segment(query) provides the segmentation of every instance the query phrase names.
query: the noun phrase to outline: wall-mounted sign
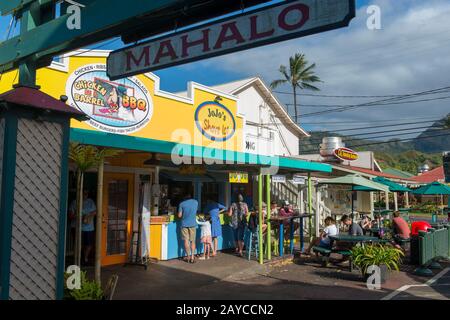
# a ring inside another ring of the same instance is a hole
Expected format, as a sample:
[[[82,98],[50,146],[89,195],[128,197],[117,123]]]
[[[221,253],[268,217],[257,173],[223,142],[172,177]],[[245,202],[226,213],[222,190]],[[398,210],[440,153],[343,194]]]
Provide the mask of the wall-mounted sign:
[[[335,156],[340,159],[346,161],[354,161],[358,159],[359,158],[358,154],[354,151],[350,149],[346,148],[339,148],[334,151]]]
[[[275,175],[273,176],[272,177],[272,182],[277,183],[286,183],[286,176],[284,175]]]
[[[92,64],[82,66],[75,70],[69,78],[66,84],[66,93],[70,105],[86,114],[89,118],[88,123],[97,130],[119,134],[129,134],[138,131],[150,121],[153,113],[153,105],[151,97],[147,89],[137,78],[133,77],[111,82],[106,74],[106,65],[102,64]]]
[[[293,176],[292,181],[293,184],[302,185],[306,184],[306,180],[305,177],[297,176]]]
[[[147,41],[140,44],[112,52],[108,59],[108,75],[113,79],[134,75],[221,55],[318,33],[347,26],[355,16],[355,0],[287,0],[281,2],[208,23],[179,32]]]
[[[230,172],[229,175],[229,182],[232,183],[248,183],[248,173],[240,172]]]
[[[199,105],[195,113],[195,122],[198,129],[207,138],[214,141],[225,141],[231,138],[234,134],[236,130],[236,123],[233,115],[227,107],[217,102],[205,102]]]

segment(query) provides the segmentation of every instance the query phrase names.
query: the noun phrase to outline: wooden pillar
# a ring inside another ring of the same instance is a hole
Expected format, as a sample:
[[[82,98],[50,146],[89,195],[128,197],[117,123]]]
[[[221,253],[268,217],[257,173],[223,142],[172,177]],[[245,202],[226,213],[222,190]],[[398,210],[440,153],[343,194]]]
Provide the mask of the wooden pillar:
[[[386,210],[389,210],[389,192],[385,192],[385,200]]]
[[[97,189],[97,197],[96,201],[97,205],[96,228],[95,259],[95,281],[101,286],[101,249],[102,245],[103,211],[103,190],[104,168],[104,160],[102,159],[99,164],[98,170]]]
[[[372,192],[370,192],[370,211],[371,219],[374,219],[374,193]]]
[[[263,218],[262,209],[263,209],[262,205],[263,199],[263,175],[260,173],[258,177],[258,206],[259,220],[260,222],[258,228],[260,242],[259,245],[259,263],[263,265],[263,249],[262,251],[263,245],[262,222]]]
[[[308,173],[308,213],[311,214],[313,213],[312,202],[312,182],[311,175],[312,174]],[[312,220],[310,217],[308,228],[309,228],[310,242],[312,239]]]
[[[316,211],[314,229],[315,227],[315,236],[319,235],[320,221],[320,214],[321,192],[319,188],[317,188],[316,199]]]
[[[410,207],[409,202],[409,192],[406,192],[404,193],[405,197],[405,207],[408,208]]]
[[[299,195],[299,199],[300,207],[299,209],[301,214],[304,214],[305,210],[304,205],[304,192],[302,188],[300,188]]]
[[[266,206],[267,218],[267,222],[266,220],[267,228],[267,259],[271,261],[271,224],[270,220],[271,216],[271,210],[270,206],[271,200],[271,177],[270,175],[266,175],[266,202],[267,208]],[[261,252],[263,248],[261,244],[260,250]]]
[[[398,197],[397,192],[394,192],[394,207],[395,211],[398,211]]]
[[[0,300],[47,300],[62,299],[64,294],[65,252],[68,184],[68,166],[70,117],[81,119],[82,114],[64,103],[34,88],[19,86],[0,97],[0,288]],[[19,105],[17,101],[25,101]]]

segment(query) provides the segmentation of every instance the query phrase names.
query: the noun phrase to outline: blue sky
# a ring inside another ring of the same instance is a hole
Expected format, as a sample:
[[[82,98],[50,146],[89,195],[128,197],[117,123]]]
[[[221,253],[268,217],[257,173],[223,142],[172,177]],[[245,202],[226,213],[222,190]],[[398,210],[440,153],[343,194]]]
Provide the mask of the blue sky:
[[[178,91],[182,91],[186,89],[186,83],[189,81],[193,81],[208,85],[213,85],[236,80],[248,76],[239,72],[235,72],[227,70],[217,70],[211,69],[206,72],[203,70],[196,70],[195,66],[202,63],[193,63],[188,67],[189,71],[185,71],[185,67],[177,67],[171,68],[157,72],[155,73],[163,79],[162,84],[163,89],[175,92]],[[11,18],[10,16],[0,18],[0,35],[2,35],[1,40],[5,38]],[[97,44],[90,47],[96,48],[100,46],[103,49],[109,49],[113,50],[121,47],[122,43],[119,41],[107,45]],[[370,0],[357,0],[358,7],[363,6],[370,2]],[[165,79],[171,79],[168,81]],[[16,30],[17,33],[18,26]]]
[[[448,31],[450,27],[450,0],[357,0],[358,14],[349,27],[316,35],[193,63],[156,72],[161,78],[162,89],[174,92],[186,90],[187,81],[193,81],[208,85],[214,85],[259,75],[267,84],[278,78],[278,69],[281,64],[286,64],[290,56],[297,52],[305,53],[309,61],[317,64],[317,73],[323,81],[320,94],[329,95],[384,95],[412,93],[449,86],[448,74],[450,74],[450,37]],[[308,130],[324,130],[323,122],[327,122],[326,129],[336,130],[344,128],[340,122],[354,122],[356,126],[363,126],[370,121],[421,119],[432,119],[444,117],[450,110],[447,99],[403,105],[365,108],[344,112],[321,115],[307,115],[324,109],[315,105],[351,105],[369,101],[372,99],[337,99],[300,96],[300,112],[304,115],[301,119],[302,126]],[[382,10],[382,30],[369,30],[366,26],[367,15],[365,7],[370,4],[377,4]],[[3,16],[0,20],[0,37],[5,35],[10,18]],[[279,94],[280,100],[287,104],[292,103],[292,96]],[[120,46],[120,40],[112,45],[100,47],[102,49],[115,49]],[[290,91],[289,87],[278,89],[282,91]],[[414,137],[410,135],[401,138]]]

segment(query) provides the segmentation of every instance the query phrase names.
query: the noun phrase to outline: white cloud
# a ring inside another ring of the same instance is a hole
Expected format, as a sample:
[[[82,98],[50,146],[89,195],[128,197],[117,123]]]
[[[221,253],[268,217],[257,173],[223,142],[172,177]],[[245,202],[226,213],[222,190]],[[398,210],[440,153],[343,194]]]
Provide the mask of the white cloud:
[[[297,52],[304,52],[310,61],[317,63],[317,73],[324,82],[321,86],[322,94],[343,95],[374,95],[399,94],[429,90],[450,85],[450,18],[450,1],[446,0],[377,0],[370,3],[381,6],[383,30],[373,31],[366,29],[366,8],[359,9],[356,17],[351,23],[350,27],[300,39],[255,49],[201,62],[195,67],[207,69],[211,68],[235,73],[242,77],[260,75],[267,83],[278,77],[277,71],[279,66],[287,63],[289,57]],[[450,112],[450,99],[419,104],[365,108],[343,113],[332,113],[318,117],[305,117],[300,120],[306,122],[348,120],[358,120],[362,121],[392,118],[433,117],[440,118]],[[368,100],[342,99],[327,99],[304,97],[300,99],[303,104],[353,104]],[[303,107],[301,113],[307,113],[318,111],[323,109]],[[285,96],[279,96],[287,104],[290,99]],[[280,90],[288,91],[288,87]]]

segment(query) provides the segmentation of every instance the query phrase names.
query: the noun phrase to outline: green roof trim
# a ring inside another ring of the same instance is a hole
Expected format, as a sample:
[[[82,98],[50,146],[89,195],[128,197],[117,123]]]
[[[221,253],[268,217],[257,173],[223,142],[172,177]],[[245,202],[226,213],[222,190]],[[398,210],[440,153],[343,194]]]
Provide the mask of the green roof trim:
[[[150,152],[169,154],[176,150],[180,158],[184,156],[231,162],[231,164],[243,164],[267,166],[277,166],[281,168],[292,169],[311,172],[321,172],[332,173],[332,168],[330,165],[316,162],[312,162],[299,159],[280,157],[273,157],[233,151],[183,144],[179,144],[172,142],[121,135],[97,131],[71,128],[70,133],[70,140],[84,144],[123,149],[129,149]]]
[[[385,185],[389,187],[390,192],[411,192],[412,190],[388,179],[381,177],[377,177],[372,179],[372,181]],[[374,191],[369,188],[363,187],[355,187],[354,190],[361,191]]]
[[[383,173],[385,173],[397,176],[401,178],[410,178],[415,176],[415,175],[398,169],[392,168],[386,168],[388,169],[383,169]]]

